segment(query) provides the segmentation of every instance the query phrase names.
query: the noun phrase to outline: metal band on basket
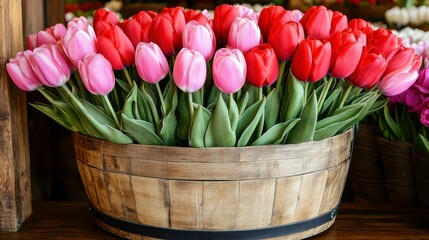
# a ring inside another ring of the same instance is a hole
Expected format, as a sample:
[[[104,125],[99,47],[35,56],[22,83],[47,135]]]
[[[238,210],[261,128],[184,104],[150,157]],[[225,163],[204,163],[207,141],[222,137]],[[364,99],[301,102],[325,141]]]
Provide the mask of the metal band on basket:
[[[289,235],[313,229],[331,221],[336,217],[338,211],[339,205],[338,205],[326,213],[311,219],[290,224],[266,228],[247,230],[231,230],[227,231],[217,230],[212,231],[186,230],[169,229],[133,223],[114,218],[105,214],[104,214],[93,207],[89,207],[89,210],[96,219],[110,226],[120,230],[136,234],[142,234],[150,237],[166,239],[221,239],[225,240],[244,239],[252,239],[271,238]]]

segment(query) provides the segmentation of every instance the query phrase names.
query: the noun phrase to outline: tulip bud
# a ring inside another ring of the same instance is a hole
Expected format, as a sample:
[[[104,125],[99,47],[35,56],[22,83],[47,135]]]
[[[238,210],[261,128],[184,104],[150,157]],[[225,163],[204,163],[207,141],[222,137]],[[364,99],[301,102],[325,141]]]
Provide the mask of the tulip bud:
[[[386,60],[381,52],[377,48],[365,46],[363,49],[361,57],[357,66],[353,73],[347,78],[352,84],[359,87],[368,89],[374,86],[380,79],[384,72],[386,68],[387,64]]]
[[[332,47],[332,51],[330,67],[330,72],[331,76],[339,79],[344,78],[352,74],[356,67],[359,62],[362,52],[363,45],[359,38],[360,36],[359,31],[354,31],[350,29],[350,31],[337,32],[333,34],[330,38],[330,42]]]
[[[183,10],[178,9],[172,13],[164,12],[160,13],[156,18],[154,18],[150,28],[150,41],[156,43],[161,49],[165,56],[171,56],[182,48],[182,34],[185,23],[184,13]]]
[[[246,77],[247,67],[245,59],[241,51],[237,49],[223,48],[218,50],[215,54],[213,62],[212,72],[213,78],[215,84],[222,92],[230,94],[230,93],[234,93],[240,89],[244,85]]]
[[[273,48],[277,56],[279,61],[286,61],[290,60],[295,52],[297,46],[300,42],[304,40],[304,32],[302,27],[300,23],[290,21],[288,22],[276,21],[273,25],[269,34],[268,42]],[[287,41],[279,41],[279,39],[287,39]]]
[[[229,34],[231,26],[234,21],[236,17],[239,17],[239,10],[233,6],[227,4],[223,4],[221,5],[216,7],[215,9],[213,22],[215,35],[217,41],[220,46],[225,46],[228,42]]]
[[[203,25],[194,20],[187,23],[183,32],[182,39],[184,49],[185,48],[191,49],[202,53],[206,61],[210,60],[214,54],[216,46],[216,42],[213,30],[212,30],[208,24]]]
[[[15,84],[17,86],[21,89],[25,91],[32,91],[38,88],[43,85],[35,74],[31,64],[30,57],[33,53],[27,49],[26,51],[17,53],[16,57],[14,59],[10,59],[9,63],[6,64],[6,69],[10,77]]]
[[[152,11],[140,11],[139,13],[134,16],[130,19],[126,20],[123,21],[120,25],[124,32],[133,44],[134,48],[135,47],[141,42],[149,42],[149,32],[150,26],[153,20],[157,15],[157,13]]]
[[[141,42],[143,43],[139,43],[136,49],[135,60],[136,67],[139,75],[143,80],[149,83],[157,83],[161,80],[168,74],[169,70],[169,66],[166,58],[161,50],[157,44],[153,43],[147,43]]]
[[[33,66],[34,71],[40,82],[47,86],[54,87],[62,86],[69,79],[70,75],[70,69],[67,60],[67,58],[61,50],[59,45],[46,45],[46,44],[38,48],[34,49],[33,53],[30,57],[31,62]]]
[[[328,72],[330,63],[331,55],[331,46],[329,42],[324,43],[320,40],[316,39],[307,38],[299,44],[292,60],[291,67],[292,72],[296,78],[302,81],[310,81],[315,82],[319,80],[325,76]]]
[[[85,57],[83,61],[79,62],[78,68],[83,83],[87,90],[91,93],[97,95],[105,95],[111,92],[115,84],[115,79],[111,64],[109,62],[103,55],[99,54],[93,54]],[[96,69],[96,71],[93,70]]]
[[[260,30],[257,24],[253,19],[249,18],[245,18],[237,17],[232,24],[230,29],[228,41],[228,45],[233,48],[237,48],[243,52],[247,51],[261,43],[261,35]]]
[[[134,54],[135,56],[134,48],[131,42],[120,27],[116,25],[111,25],[109,29],[102,32],[98,35],[97,46],[98,52],[100,53],[111,63],[114,70],[120,70],[127,66],[131,65],[134,61]]]
[[[119,21],[114,11],[111,11],[105,8],[103,8],[95,11],[93,17],[93,22],[94,30],[95,28],[97,34],[105,29],[105,26],[107,26],[111,24],[116,25],[117,25]]]
[[[192,93],[197,91],[204,85],[206,77],[206,62],[204,56],[200,53],[196,51],[185,48],[183,48],[178,54],[174,64],[173,75],[174,81],[178,88],[187,93]]]
[[[247,68],[247,81],[251,84],[257,87],[261,87],[270,85],[275,82],[278,76],[279,72],[279,66],[275,52],[269,44],[262,44],[253,48],[245,53],[245,57]]]
[[[60,41],[62,37],[66,34],[67,30],[63,24],[59,23],[57,24],[37,33],[28,35],[26,38],[27,48],[29,50],[33,50],[37,47],[39,47],[44,44],[55,44]]]
[[[96,44],[97,39],[93,29],[91,25],[84,25],[71,23],[65,35],[62,40],[62,44],[64,51],[72,63],[76,66],[88,55],[97,53]]]

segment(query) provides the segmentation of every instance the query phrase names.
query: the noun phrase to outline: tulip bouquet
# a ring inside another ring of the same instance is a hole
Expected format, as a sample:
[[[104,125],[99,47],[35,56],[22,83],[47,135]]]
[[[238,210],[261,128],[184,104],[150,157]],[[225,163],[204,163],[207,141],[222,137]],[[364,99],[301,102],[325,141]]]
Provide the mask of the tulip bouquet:
[[[287,10],[279,6],[269,6],[257,12],[243,5],[220,5],[215,9],[213,18],[205,11],[185,10],[180,7],[166,8],[161,12],[143,11],[120,23],[114,13],[104,9],[95,11],[93,26],[83,17],[74,19],[66,26],[59,24],[27,37],[28,50],[19,53],[6,66],[8,73],[17,86],[26,91],[39,90],[48,102],[30,104],[69,130],[119,143],[131,143],[201,147],[260,145],[298,143],[324,139],[344,132],[368,115],[387,104],[382,95],[393,96],[400,94],[416,81],[422,58],[403,45],[401,39],[386,29],[372,30],[370,23],[360,19],[347,20],[346,16],[322,6],[312,7],[305,13]]]

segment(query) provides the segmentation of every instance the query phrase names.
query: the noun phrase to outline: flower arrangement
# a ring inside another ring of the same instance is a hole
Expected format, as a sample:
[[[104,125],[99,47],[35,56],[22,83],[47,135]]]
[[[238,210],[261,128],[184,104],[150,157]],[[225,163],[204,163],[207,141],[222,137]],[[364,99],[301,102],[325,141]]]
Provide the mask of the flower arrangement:
[[[213,18],[204,11],[185,10],[181,7],[165,8],[162,12],[142,11],[129,19],[119,22],[114,13],[104,9],[95,11],[93,26],[83,17],[74,19],[65,26],[59,24],[27,37],[28,49],[19,53],[5,66],[13,82],[24,91],[38,90],[48,102],[30,104],[69,130],[119,143],[131,143],[201,147],[258,145],[298,143],[324,139],[344,132],[368,115],[383,107],[387,101],[380,95],[393,96],[400,94],[416,81],[422,59],[412,49],[404,46],[399,38],[389,30],[383,29],[374,30],[369,23],[361,19],[348,20],[342,13],[329,10],[323,6],[313,7],[304,13],[287,10],[279,6],[269,6],[257,12],[243,5],[220,5],[215,9]]]

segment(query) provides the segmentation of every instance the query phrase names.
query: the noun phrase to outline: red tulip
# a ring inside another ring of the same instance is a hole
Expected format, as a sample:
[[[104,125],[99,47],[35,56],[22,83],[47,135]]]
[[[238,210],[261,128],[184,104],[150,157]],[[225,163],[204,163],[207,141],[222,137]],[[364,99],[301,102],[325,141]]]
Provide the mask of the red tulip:
[[[191,9],[190,9],[185,12],[185,19],[186,23],[190,22],[190,21],[194,20],[198,22],[203,25],[209,24],[209,25],[213,30],[213,23],[212,19],[211,19],[205,15],[205,12],[198,11]]]
[[[338,12],[334,12],[330,10],[323,6],[314,6],[307,10],[301,19],[300,22],[303,26],[306,36],[315,38],[324,39],[328,37],[333,33],[337,31],[341,31],[348,27],[347,18],[342,14]]]
[[[368,22],[362,19],[353,19],[351,20],[350,21],[348,27],[354,30],[358,30],[362,32],[368,36],[374,31],[370,22]]]
[[[371,44],[380,50],[384,55],[387,58],[396,50],[400,48],[402,45],[402,39],[397,36],[389,29],[386,29],[380,28],[371,33],[368,37],[368,44]]]
[[[330,73],[332,77],[339,78],[344,78],[352,74],[356,67],[359,62],[362,52],[363,45],[361,40],[359,38],[360,36],[359,31],[355,31],[351,30],[341,32],[337,32],[332,35],[329,40],[331,44],[332,48],[332,53],[330,67]]]
[[[103,31],[107,28],[105,27],[111,24],[115,25],[119,22],[115,12],[109,10],[105,8],[101,8],[101,9],[96,10],[93,15],[93,25],[95,30],[98,35],[99,31]]]
[[[38,88],[43,85],[34,72],[33,68],[31,64],[30,57],[33,53],[27,49],[26,51],[17,53],[16,57],[14,59],[10,59],[9,63],[6,64],[6,69],[10,77],[15,84],[17,86],[21,89],[25,91],[32,91]]]
[[[276,21],[273,25],[269,34],[268,42],[273,48],[279,61],[285,61],[290,60],[295,52],[297,46],[300,42],[304,40],[304,31],[300,23],[290,21],[288,22]],[[287,41],[280,41],[280,39],[287,39]]]
[[[62,37],[66,34],[67,30],[65,26],[63,24],[59,23],[55,25],[45,29],[44,31],[40,31],[37,33],[28,35],[26,38],[27,48],[29,50],[33,50],[37,47],[39,47],[44,44],[55,44],[60,41]]]
[[[237,49],[223,48],[217,51],[214,56],[212,70],[213,80],[218,89],[225,93],[229,93],[228,94],[237,92],[245,83],[247,68],[245,59],[241,51]]]
[[[229,32],[228,45],[233,48],[237,48],[243,52],[247,51],[261,43],[261,35],[260,30],[257,24],[254,19],[246,17],[246,18],[237,17],[234,21]]]
[[[347,28],[348,28],[348,21],[346,15],[342,14],[342,13],[337,11],[333,11],[332,14],[331,27],[330,31],[330,35],[334,34],[336,32],[340,32]]]
[[[120,25],[124,32],[128,37],[133,44],[134,48],[135,47],[141,42],[149,42],[149,32],[150,26],[153,20],[157,15],[157,13],[152,11],[141,11],[136,15],[134,16],[130,19],[124,20]]]
[[[187,93],[192,93],[197,91],[202,88],[205,82],[207,72],[206,63],[204,56],[200,53],[196,51],[185,48],[183,48],[178,54],[174,64],[173,75],[174,81],[178,88]]]
[[[278,21],[279,22],[283,23],[282,24],[286,23],[290,21],[299,22],[299,16],[297,19],[297,11],[292,11],[286,10],[282,7],[273,5],[262,9],[260,15],[258,23],[259,27],[260,27],[262,36],[263,36],[264,42],[268,42],[269,34],[274,25],[279,25]]]
[[[111,92],[115,84],[115,79],[111,64],[109,62],[103,55],[99,54],[93,54],[85,57],[83,61],[79,62],[79,66],[78,67],[81,78],[84,85],[89,92],[96,95],[105,95]],[[96,69],[96,71],[93,70]]]
[[[378,83],[386,68],[387,64],[386,60],[381,52],[377,48],[365,46],[363,49],[361,57],[359,62],[356,68],[352,74],[347,78],[352,84],[359,87],[368,89],[372,87],[377,83]]]
[[[247,81],[251,84],[257,87],[261,87],[270,85],[275,82],[278,76],[279,72],[279,66],[276,55],[272,47],[268,44],[262,44],[253,48],[246,53],[245,52],[245,57],[247,68]]]
[[[306,36],[323,39],[329,37],[331,27],[331,23],[332,17],[328,10],[323,6],[314,6],[306,11],[300,22],[303,26]]]
[[[120,27],[116,25],[111,24],[109,29],[102,32],[98,35],[97,46],[98,52],[100,53],[111,63],[114,70],[118,70],[122,69],[126,66],[131,65],[134,61],[134,48],[131,42]]]
[[[325,76],[328,72],[330,63],[331,55],[331,46],[329,42],[324,43],[320,40],[307,38],[299,44],[292,60],[291,67],[292,72],[296,78],[302,81],[310,81],[315,82],[319,80]]]
[[[233,6],[225,4],[221,4],[223,5],[218,6],[215,8],[213,24],[217,42],[220,46],[224,46],[228,43],[228,39],[231,26],[236,17],[239,17],[239,13],[238,9]]]
[[[149,31],[150,33],[150,41],[156,43],[161,49],[166,56],[170,56],[178,51],[182,48],[182,34],[185,23],[184,13],[182,8],[178,8],[170,13],[166,11],[161,13],[155,18],[154,18]]]

